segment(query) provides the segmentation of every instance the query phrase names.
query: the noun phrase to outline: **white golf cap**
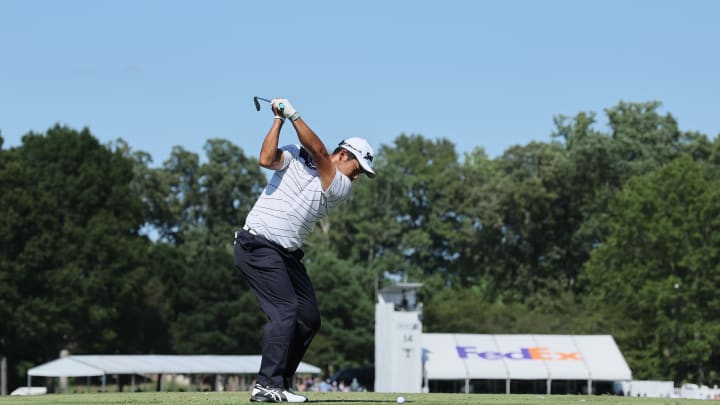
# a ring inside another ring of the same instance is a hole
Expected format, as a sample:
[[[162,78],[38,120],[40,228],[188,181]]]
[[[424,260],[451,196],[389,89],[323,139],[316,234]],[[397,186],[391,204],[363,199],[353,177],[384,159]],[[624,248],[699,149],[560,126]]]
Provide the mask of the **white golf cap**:
[[[353,137],[344,140],[339,143],[339,146],[349,151],[355,156],[363,170],[370,178],[375,177],[375,172],[372,167],[373,163],[374,155],[373,149],[365,139],[357,137]]]

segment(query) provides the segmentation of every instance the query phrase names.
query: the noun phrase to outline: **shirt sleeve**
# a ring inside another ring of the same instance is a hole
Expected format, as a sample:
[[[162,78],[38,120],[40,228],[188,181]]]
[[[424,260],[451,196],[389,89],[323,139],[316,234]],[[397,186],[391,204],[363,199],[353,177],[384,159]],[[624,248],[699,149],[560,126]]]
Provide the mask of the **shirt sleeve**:
[[[297,145],[286,145],[280,148],[282,152],[282,167],[277,171],[282,171],[287,169],[291,161],[298,158],[300,149]]]
[[[351,189],[351,180],[337,169],[336,170],[335,177],[330,185],[324,194],[327,199],[327,204],[331,207],[336,205],[343,200],[349,197]]]

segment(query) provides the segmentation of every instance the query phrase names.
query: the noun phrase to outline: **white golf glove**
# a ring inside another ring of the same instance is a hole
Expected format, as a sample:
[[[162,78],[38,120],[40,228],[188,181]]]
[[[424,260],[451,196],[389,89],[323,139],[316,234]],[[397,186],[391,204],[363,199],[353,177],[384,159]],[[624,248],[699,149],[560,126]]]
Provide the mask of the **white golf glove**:
[[[288,99],[280,98],[276,98],[271,101],[271,104],[276,108],[281,111],[282,115],[286,118],[290,118],[291,121],[294,121],[300,117],[300,115],[290,103]]]

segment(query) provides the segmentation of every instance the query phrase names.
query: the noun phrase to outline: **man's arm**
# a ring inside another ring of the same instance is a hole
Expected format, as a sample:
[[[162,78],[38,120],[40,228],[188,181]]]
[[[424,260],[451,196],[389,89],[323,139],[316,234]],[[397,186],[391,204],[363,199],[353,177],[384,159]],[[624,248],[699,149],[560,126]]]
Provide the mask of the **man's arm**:
[[[325,146],[322,141],[314,132],[299,116],[287,99],[274,99],[272,105],[278,105],[282,103],[284,107],[282,111],[284,116],[290,118],[293,125],[297,133],[298,138],[301,144],[311,155],[319,174],[321,185],[323,190],[327,190],[331,184],[336,174],[336,166],[331,160],[330,156]]]
[[[279,113],[274,106],[272,108],[276,115],[272,125],[265,137],[260,152],[259,163],[262,167],[273,170],[278,170],[282,168],[282,151],[278,147],[279,136],[284,120],[280,117]]]

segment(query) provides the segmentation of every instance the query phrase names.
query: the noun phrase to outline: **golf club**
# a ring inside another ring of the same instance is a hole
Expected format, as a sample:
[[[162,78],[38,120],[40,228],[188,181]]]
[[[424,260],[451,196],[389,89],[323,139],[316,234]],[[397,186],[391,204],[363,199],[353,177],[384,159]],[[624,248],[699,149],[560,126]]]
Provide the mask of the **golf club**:
[[[253,99],[256,110],[256,111],[260,111],[261,108],[260,105],[259,101],[265,101],[263,102],[271,103],[271,100],[264,98],[255,96]],[[280,111],[284,109],[284,106],[281,102],[278,107],[279,107]]]

